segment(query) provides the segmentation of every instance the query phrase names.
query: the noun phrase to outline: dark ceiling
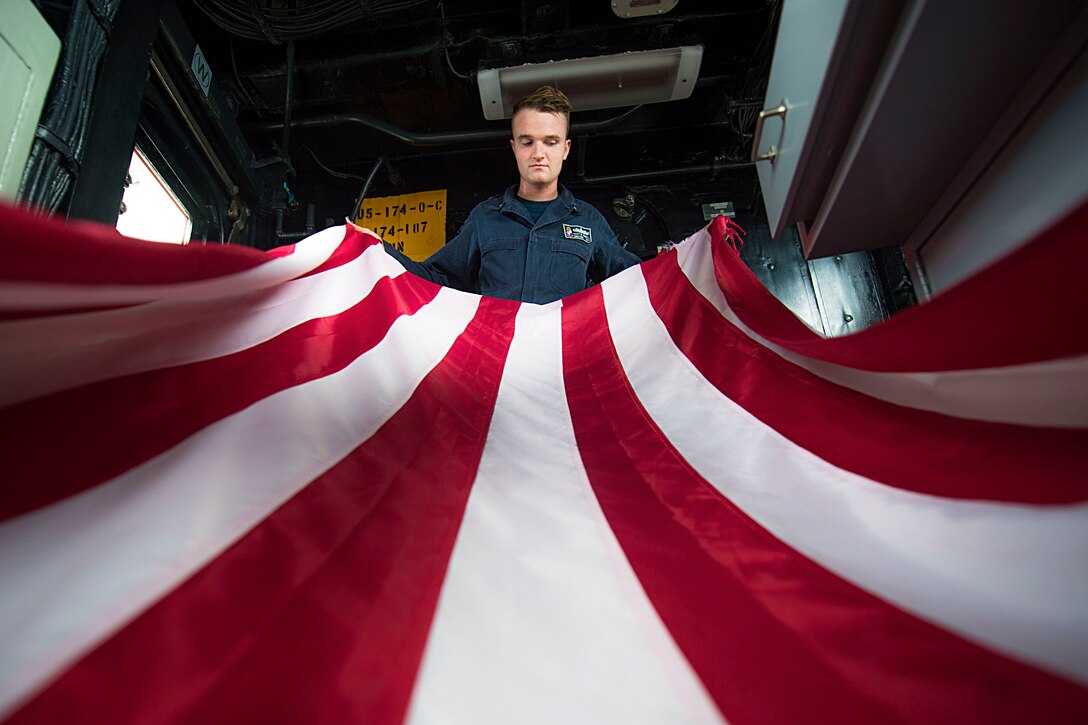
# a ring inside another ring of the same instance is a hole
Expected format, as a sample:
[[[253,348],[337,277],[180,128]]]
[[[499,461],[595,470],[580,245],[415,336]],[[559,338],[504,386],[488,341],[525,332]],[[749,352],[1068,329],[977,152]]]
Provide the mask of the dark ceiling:
[[[477,0],[263,0],[179,0],[180,11],[232,102],[237,104],[237,119],[258,157],[280,152],[288,93],[289,41],[295,41],[289,156],[298,175],[320,163],[360,174],[380,155],[401,160],[423,157],[436,160],[472,149],[507,149],[506,121],[485,121],[474,76],[479,69],[629,51],[697,44],[705,47],[699,81],[689,100],[644,106],[604,131],[593,133],[592,152],[583,162],[583,175],[602,175],[741,160],[747,153],[752,123],[762,101],[778,6],[773,0],[681,0],[669,12],[642,18],[619,18],[608,0],[493,2]],[[454,138],[424,146],[396,138],[397,129],[409,136],[453,132]],[[622,108],[576,113],[574,123],[617,117]],[[473,140],[455,137],[463,132],[491,130],[493,137]],[[648,0],[627,0],[636,8]],[[359,115],[378,123],[359,123]]]

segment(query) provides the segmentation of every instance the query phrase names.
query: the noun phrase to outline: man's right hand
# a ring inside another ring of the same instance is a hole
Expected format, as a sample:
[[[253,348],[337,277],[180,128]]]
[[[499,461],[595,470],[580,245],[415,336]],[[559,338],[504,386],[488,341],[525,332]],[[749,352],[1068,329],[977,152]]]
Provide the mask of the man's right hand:
[[[377,237],[380,239],[379,235],[372,230],[368,228],[360,226],[350,221],[349,219],[345,218],[346,223],[357,231]]]

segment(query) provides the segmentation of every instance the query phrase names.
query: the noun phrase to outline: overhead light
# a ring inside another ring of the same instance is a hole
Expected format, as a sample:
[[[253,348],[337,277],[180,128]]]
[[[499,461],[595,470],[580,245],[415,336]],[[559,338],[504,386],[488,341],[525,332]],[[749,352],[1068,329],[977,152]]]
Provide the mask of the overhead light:
[[[678,0],[612,0],[611,6],[616,15],[622,18],[640,17],[665,13],[673,9],[677,4]]]
[[[486,119],[495,120],[511,117],[513,103],[541,86],[551,85],[563,91],[569,98],[576,111],[619,107],[684,99],[690,96],[697,80],[703,51],[703,46],[684,46],[667,49],[629,52],[611,55],[557,61],[478,71],[477,78],[483,112]]]

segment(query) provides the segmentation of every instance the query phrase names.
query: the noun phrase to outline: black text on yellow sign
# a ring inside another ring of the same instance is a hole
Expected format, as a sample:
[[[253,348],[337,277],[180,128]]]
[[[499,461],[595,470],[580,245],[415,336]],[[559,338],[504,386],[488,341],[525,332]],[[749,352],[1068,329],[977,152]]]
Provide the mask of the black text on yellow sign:
[[[356,223],[372,230],[380,237],[413,259],[422,261],[445,244],[446,200],[446,189],[394,196],[364,199]]]

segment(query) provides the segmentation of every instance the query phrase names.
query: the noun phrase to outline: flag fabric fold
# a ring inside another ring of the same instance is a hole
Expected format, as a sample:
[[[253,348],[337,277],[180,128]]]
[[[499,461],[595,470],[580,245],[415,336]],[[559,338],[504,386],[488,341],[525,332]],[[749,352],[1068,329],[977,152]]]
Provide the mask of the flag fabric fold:
[[[948,292],[855,336],[822,340],[765,291],[740,260],[720,220],[653,260],[560,302],[537,307],[444,289],[408,274],[369,235],[338,227],[269,253],[227,246],[172,247],[124,239],[97,227],[62,224],[7,207],[0,209],[0,462],[0,717],[4,722],[731,723],[792,722],[1083,722],[1088,713],[1088,338],[1075,275],[1088,219],[1087,204],[1020,249]]]

